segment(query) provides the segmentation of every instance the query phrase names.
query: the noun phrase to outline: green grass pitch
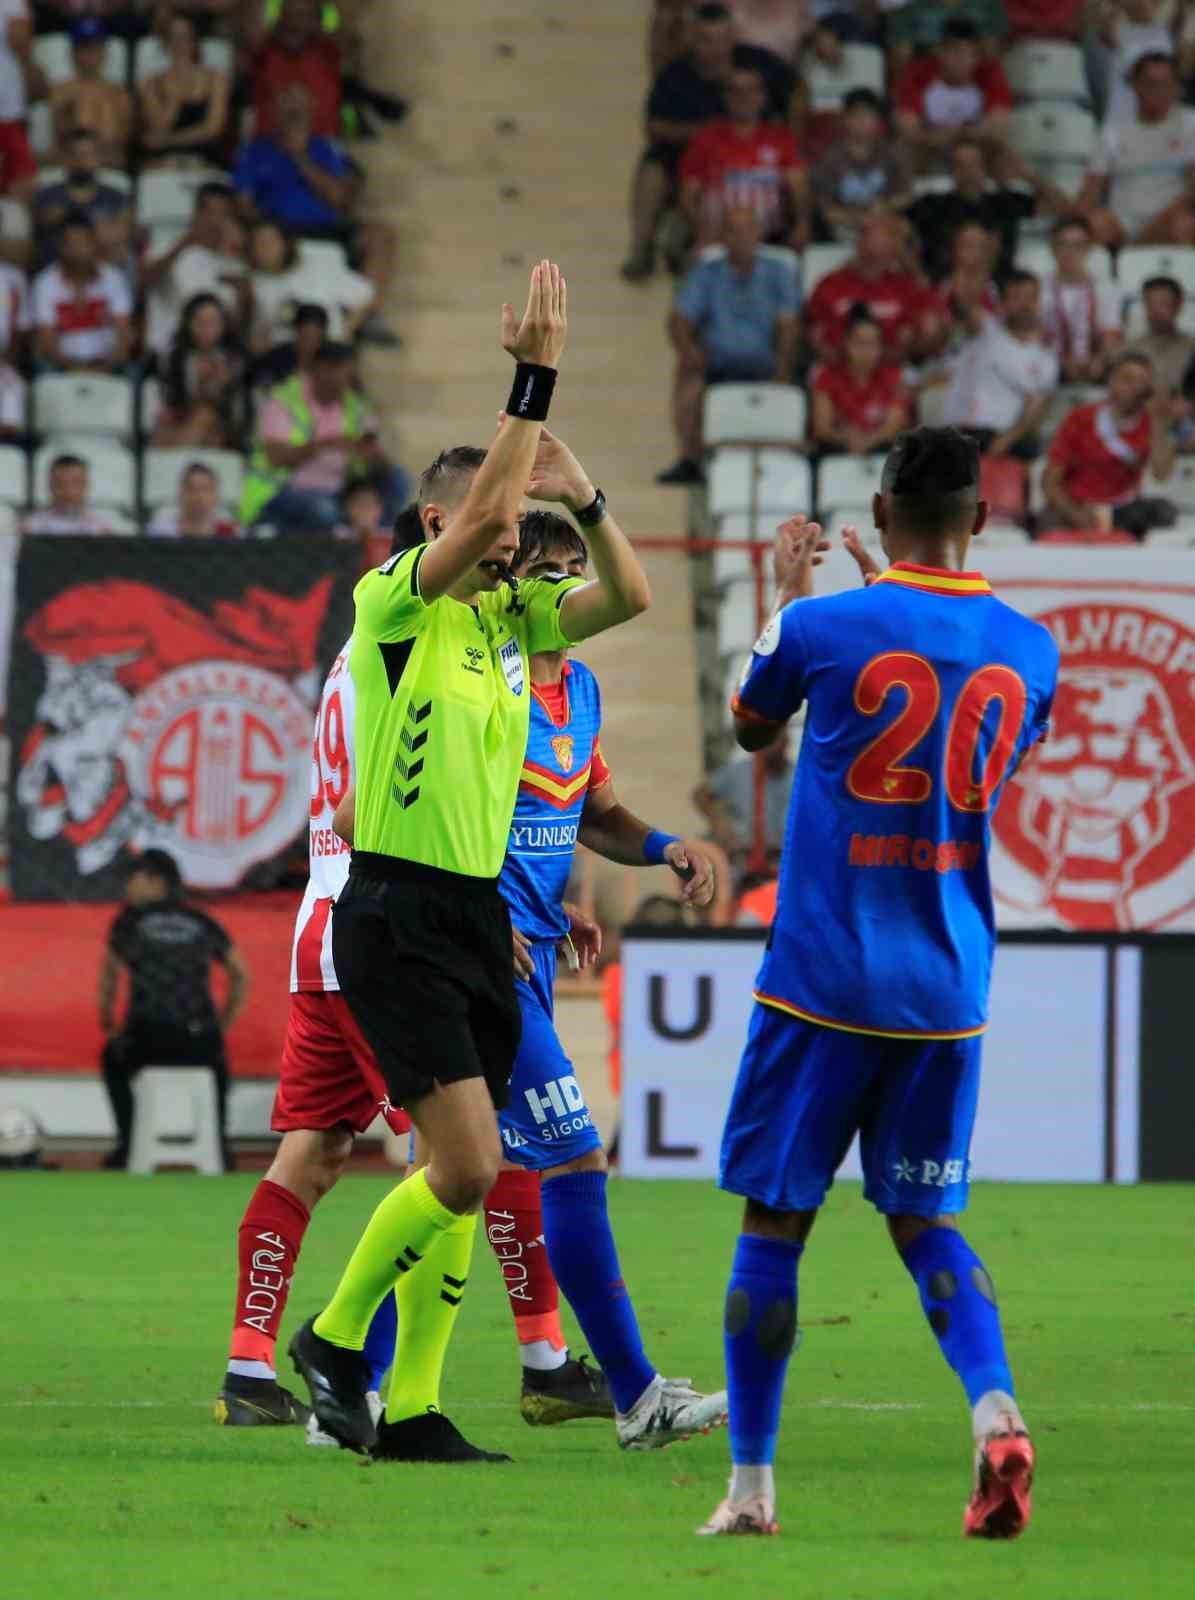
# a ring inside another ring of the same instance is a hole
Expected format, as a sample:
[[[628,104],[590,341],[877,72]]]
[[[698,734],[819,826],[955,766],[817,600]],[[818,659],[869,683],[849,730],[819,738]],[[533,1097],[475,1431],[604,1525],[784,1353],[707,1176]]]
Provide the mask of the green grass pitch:
[[[999,1286],[1014,1369],[1040,1454],[1034,1523],[1012,1546],[964,1542],[959,1529],[970,1474],[966,1405],[921,1316],[914,1290],[854,1185],[836,1190],[803,1261],[801,1291],[802,1346],[790,1372],[779,1465],[781,1538],[699,1541],[692,1532],[723,1492],[728,1454],[724,1432],[652,1455],[620,1455],[611,1428],[595,1421],[532,1431],[517,1415],[518,1363],[495,1264],[480,1241],[446,1376],[445,1409],[476,1441],[512,1452],[515,1466],[459,1469],[373,1466],[342,1452],[306,1448],[298,1430],[221,1430],[209,1415],[225,1354],[237,1224],[253,1178],[2,1175],[4,1349],[0,1399],[0,1570],[7,1595],[95,1600],[384,1600],[470,1600],[476,1596],[742,1596],[858,1600],[953,1600],[970,1594],[1045,1600],[1188,1600],[1195,1592],[1192,1191],[977,1186],[968,1230]],[[661,1369],[713,1386],[721,1374],[720,1313],[738,1206],[708,1185],[615,1182],[611,1210],[650,1351]],[[285,1332],[321,1303],[385,1180],[349,1177],[319,1211],[299,1266]]]

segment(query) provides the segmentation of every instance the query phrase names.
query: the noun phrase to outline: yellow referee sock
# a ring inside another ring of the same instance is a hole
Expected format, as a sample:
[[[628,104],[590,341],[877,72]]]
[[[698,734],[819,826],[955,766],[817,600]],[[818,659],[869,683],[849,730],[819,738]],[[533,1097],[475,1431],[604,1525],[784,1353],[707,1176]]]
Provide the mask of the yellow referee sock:
[[[383,1298],[403,1276],[416,1276],[414,1271],[435,1248],[442,1236],[458,1222],[475,1223],[475,1217],[462,1218],[441,1204],[429,1186],[423,1168],[395,1188],[376,1209],[352,1255],[330,1304],[315,1320],[314,1329],[319,1336],[336,1345],[361,1351],[372,1317]]]
[[[468,1277],[476,1230],[477,1215],[459,1216],[433,1243],[418,1268],[403,1275],[395,1289],[398,1311],[398,1339],[386,1406],[386,1420],[394,1423],[425,1412],[429,1407],[439,1408],[441,1377],[446,1353]]]

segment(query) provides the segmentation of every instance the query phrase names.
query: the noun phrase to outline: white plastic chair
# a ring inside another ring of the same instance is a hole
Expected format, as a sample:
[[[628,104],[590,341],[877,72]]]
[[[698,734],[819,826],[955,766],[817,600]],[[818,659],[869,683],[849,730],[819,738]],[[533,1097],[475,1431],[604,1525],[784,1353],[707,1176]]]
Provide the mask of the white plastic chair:
[[[843,47],[840,63],[836,66],[830,66],[808,51],[802,59],[801,72],[808,87],[813,111],[838,110],[849,91],[859,88],[870,88],[882,99],[885,93],[885,60],[883,51],[875,46],[864,44],[848,44]]]
[[[335,241],[321,240],[304,240],[299,242],[298,260],[302,271],[316,274],[329,273],[334,279],[350,268],[344,247]]]
[[[1015,257],[1015,265],[1018,269],[1031,272],[1042,278],[1053,275],[1057,269],[1053,251],[1048,240],[1022,241],[1018,245]],[[1116,282],[1116,269],[1111,254],[1105,246],[1093,244],[1088,251],[1087,267],[1092,279],[1098,282]]]
[[[773,448],[751,449],[730,445],[714,452],[708,477],[708,502],[711,515],[717,518],[732,512],[766,513],[783,518],[812,508],[812,473],[808,462],[794,452]]]
[[[219,485],[221,501],[236,506],[241,502],[244,473],[244,458],[232,451],[178,448],[174,449],[148,449],[143,456],[143,499],[147,504],[176,503],[182,474],[191,464],[203,464],[215,474]]]
[[[1180,514],[1174,527],[1163,529],[1156,529],[1147,534],[1145,541],[1145,549],[1161,551],[1187,550],[1195,546],[1195,516],[1188,512]]]
[[[1077,45],[1055,40],[1022,40],[1003,56],[1003,64],[1011,88],[1019,100],[1038,102],[1067,101],[1088,107],[1090,99],[1082,52]]]
[[[1031,165],[1063,183],[1080,179],[1089,165],[1097,144],[1098,128],[1093,115],[1083,107],[1060,102],[1034,102],[1014,108],[1010,121],[1010,143]]]
[[[1177,455],[1170,477],[1163,481],[1154,477],[1152,473],[1146,474],[1141,491],[1142,495],[1162,497],[1172,502],[1182,512],[1195,512],[1195,457],[1188,455]]]
[[[825,456],[819,463],[817,489],[819,513],[845,509],[860,510],[870,516],[873,495],[878,492],[885,457],[881,453],[863,457],[846,454]]]
[[[985,525],[977,551],[976,560],[981,567],[984,552],[991,549],[1017,548],[1031,542],[1028,532],[1022,527],[1010,521],[992,521]]]
[[[34,429],[42,434],[91,433],[131,440],[135,433],[135,386],[131,380],[119,376],[96,374],[51,373],[35,377],[32,386],[32,420]]]
[[[134,1118],[128,1165],[129,1174],[148,1175],[162,1165],[191,1164],[201,1175],[222,1175],[224,1167],[219,1135],[218,1100],[214,1071],[207,1067],[146,1066],[133,1078]]]
[[[137,42],[133,49],[133,80],[136,85],[140,85],[148,78],[163,72],[170,66],[168,53],[157,36],[152,34]],[[227,40],[219,38],[208,38],[200,42],[200,54],[202,62],[210,69],[231,72],[233,55],[231,43]]]
[[[61,455],[75,455],[87,462],[89,469],[89,499],[96,506],[134,512],[137,505],[137,481],[135,457],[131,451],[115,442],[91,435],[70,434],[53,436],[35,453],[33,464],[33,501],[35,505],[46,505],[49,499],[49,479],[52,462]]]
[[[738,651],[746,652],[759,632],[758,608],[755,585],[751,579],[740,579],[728,585],[720,596],[716,620],[717,645],[719,657]]]
[[[0,502],[0,537],[14,535],[18,528],[18,510],[13,504]]]
[[[66,82],[75,77],[75,71],[71,38],[66,32],[38,35],[33,42],[33,58],[52,86]],[[128,54],[127,47],[122,40],[110,36],[106,42],[103,70],[103,77],[109,82],[123,87],[126,83]]]
[[[1168,276],[1177,280],[1189,298],[1195,295],[1195,246],[1128,246],[1121,251],[1118,259],[1117,278],[1126,298],[1139,295],[1143,282],[1154,276]]]
[[[0,446],[0,502],[21,508],[28,502],[28,459],[23,449],[13,446]]]
[[[703,432],[706,449],[724,444],[753,443],[797,443],[805,437],[806,403],[804,392],[791,385],[775,383],[727,383],[712,385],[706,390],[704,401]]]
[[[718,537],[728,541],[744,542],[766,546],[774,535],[778,519],[773,515],[764,513],[754,516],[747,512],[733,512],[720,517],[717,530]],[[754,580],[754,567],[752,553],[746,549],[731,549],[717,545],[712,552],[713,581],[716,587],[747,578]]]
[[[820,243],[807,246],[802,255],[802,271],[805,295],[810,295],[820,280],[846,263],[852,256],[852,246],[844,243]]]
[[[97,175],[97,181],[107,186],[117,188],[131,195],[133,184],[133,177],[127,171],[111,168],[103,168]],[[38,192],[62,181],[65,176],[65,168],[59,167],[39,166],[37,177],[37,188]]]
[[[206,183],[215,182],[228,185],[228,174],[217,169],[205,168],[194,170],[154,170],[144,173],[138,182],[136,214],[139,225],[150,227],[165,223],[187,224],[193,216],[196,192]]]
[[[55,138],[52,112],[48,100],[41,100],[29,105],[27,112],[27,132],[32,150],[36,156],[43,156],[54,148]]]

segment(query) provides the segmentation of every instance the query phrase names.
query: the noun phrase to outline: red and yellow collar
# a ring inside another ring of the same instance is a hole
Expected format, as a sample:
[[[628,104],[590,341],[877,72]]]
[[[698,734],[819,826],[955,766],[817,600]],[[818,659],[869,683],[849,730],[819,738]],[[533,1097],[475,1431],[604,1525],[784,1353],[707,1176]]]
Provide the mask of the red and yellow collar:
[[[876,583],[892,583],[929,592],[959,596],[990,595],[993,589],[980,572],[957,572],[915,565],[907,562],[896,562],[876,579]]]

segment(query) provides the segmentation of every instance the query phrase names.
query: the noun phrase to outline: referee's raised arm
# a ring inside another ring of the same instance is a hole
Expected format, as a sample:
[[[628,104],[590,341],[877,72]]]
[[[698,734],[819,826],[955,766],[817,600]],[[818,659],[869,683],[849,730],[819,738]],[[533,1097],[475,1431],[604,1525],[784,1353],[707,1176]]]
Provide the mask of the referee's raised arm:
[[[507,409],[508,424],[488,451],[452,524],[425,552],[419,570],[419,590],[426,603],[448,592],[486,556],[496,537],[515,523],[535,459],[541,422],[545,419],[566,337],[566,284],[557,264],[543,260],[532,269],[527,308],[519,324],[509,303],[502,307],[502,343],[517,362],[515,382]]]

